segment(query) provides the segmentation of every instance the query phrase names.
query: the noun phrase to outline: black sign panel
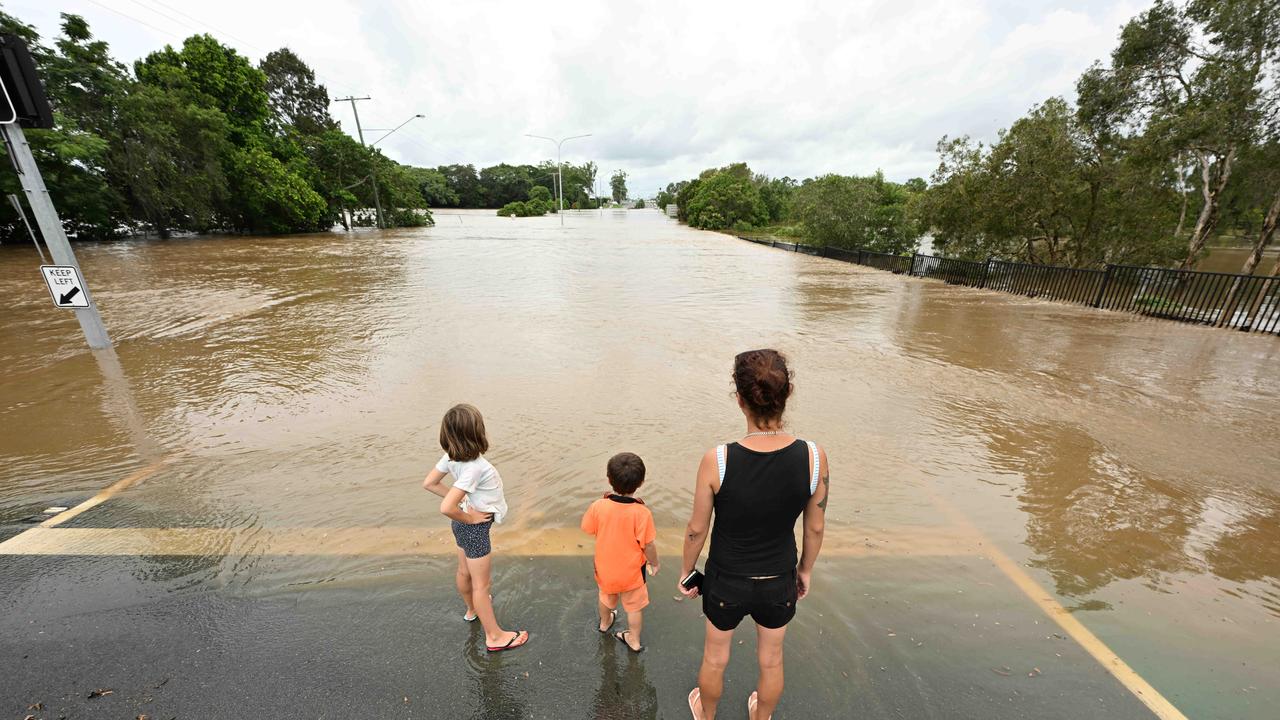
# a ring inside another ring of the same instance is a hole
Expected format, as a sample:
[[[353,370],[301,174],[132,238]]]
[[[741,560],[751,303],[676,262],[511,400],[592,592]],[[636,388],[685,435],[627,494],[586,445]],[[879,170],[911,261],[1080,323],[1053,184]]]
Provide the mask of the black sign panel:
[[[0,122],[16,122],[24,128],[51,128],[53,124],[52,113],[42,85],[39,80],[33,59],[24,41],[15,35],[3,34],[0,38]]]

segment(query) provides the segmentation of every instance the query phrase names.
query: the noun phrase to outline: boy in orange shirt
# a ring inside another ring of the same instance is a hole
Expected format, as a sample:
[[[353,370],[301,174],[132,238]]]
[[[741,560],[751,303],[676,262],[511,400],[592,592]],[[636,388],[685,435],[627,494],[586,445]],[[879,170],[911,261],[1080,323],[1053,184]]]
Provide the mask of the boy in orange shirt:
[[[642,609],[649,603],[645,572],[651,575],[658,573],[659,561],[655,543],[656,531],[651,512],[634,494],[644,481],[645,467],[640,457],[632,453],[620,453],[611,458],[607,465],[607,478],[614,491],[593,502],[582,519],[581,526],[584,531],[596,536],[594,563],[595,578],[599,587],[598,612],[600,633],[609,632],[616,620],[619,600],[627,614],[629,628],[613,635],[635,653],[641,652]]]

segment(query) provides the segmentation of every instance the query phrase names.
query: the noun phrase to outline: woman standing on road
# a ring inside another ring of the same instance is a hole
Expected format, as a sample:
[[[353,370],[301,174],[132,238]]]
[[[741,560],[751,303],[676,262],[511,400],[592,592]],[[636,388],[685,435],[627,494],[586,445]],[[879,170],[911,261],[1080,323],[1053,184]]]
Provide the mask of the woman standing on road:
[[[693,571],[710,531],[711,546],[701,589],[706,632],[698,685],[688,696],[694,720],[714,720],[723,689],[723,677],[730,655],[732,632],[748,614],[757,625],[759,676],[756,689],[747,700],[750,720],[768,720],[780,698],[784,685],[783,646],[787,623],[794,617],[796,601],[805,597],[811,589],[811,576],[822,542],[829,485],[829,469],[825,452],[814,443],[797,439],[782,429],[782,417],[793,386],[785,358],[774,349],[746,351],[735,357],[733,374],[738,405],[746,419],[746,433],[740,441],[712,448],[703,457],[697,473],[693,510],[685,536],[681,580]],[[804,516],[804,547],[798,558],[793,526],[802,512]],[[690,598],[698,595],[700,590],[684,588],[678,580],[678,590]]]

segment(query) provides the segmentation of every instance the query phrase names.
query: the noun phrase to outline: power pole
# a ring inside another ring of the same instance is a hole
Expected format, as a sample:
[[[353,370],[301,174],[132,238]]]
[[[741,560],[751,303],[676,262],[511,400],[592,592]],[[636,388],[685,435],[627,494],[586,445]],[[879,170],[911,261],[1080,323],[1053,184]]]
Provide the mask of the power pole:
[[[373,185],[373,196],[374,194],[376,224],[379,229],[384,228],[383,217],[383,213],[380,202],[376,173],[376,159],[371,159],[374,164],[370,177]],[[366,147],[356,104],[357,101],[364,100],[370,100],[370,96],[357,97],[350,96],[342,98],[336,98],[334,102],[350,101],[357,127],[358,137],[362,147]]]
[[[42,236],[55,264],[74,267],[83,281],[85,277],[78,264],[22,129],[17,122],[0,125],[5,142]],[[87,307],[75,307],[74,312],[90,348],[96,350],[111,348],[112,345],[86,281],[81,289],[87,301]]]

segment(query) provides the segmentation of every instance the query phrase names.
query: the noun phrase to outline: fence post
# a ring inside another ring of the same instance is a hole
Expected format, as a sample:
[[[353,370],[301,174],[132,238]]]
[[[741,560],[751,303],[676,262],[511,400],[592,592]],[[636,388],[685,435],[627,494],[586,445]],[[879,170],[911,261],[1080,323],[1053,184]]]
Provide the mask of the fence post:
[[[857,251],[857,264],[861,265],[865,265],[863,251],[860,247]]]
[[[1104,296],[1112,275],[1114,265],[1107,263],[1105,270],[1098,292],[1091,307],[1099,308]]]
[[[821,257],[825,258],[828,257],[828,247],[825,243],[821,249]]]
[[[913,252],[912,261],[908,274],[913,276],[917,274],[915,268],[920,256],[918,252]]]
[[[990,263],[992,262],[992,258],[988,257],[984,263],[983,268],[983,275],[978,288],[985,288],[988,279]]]

